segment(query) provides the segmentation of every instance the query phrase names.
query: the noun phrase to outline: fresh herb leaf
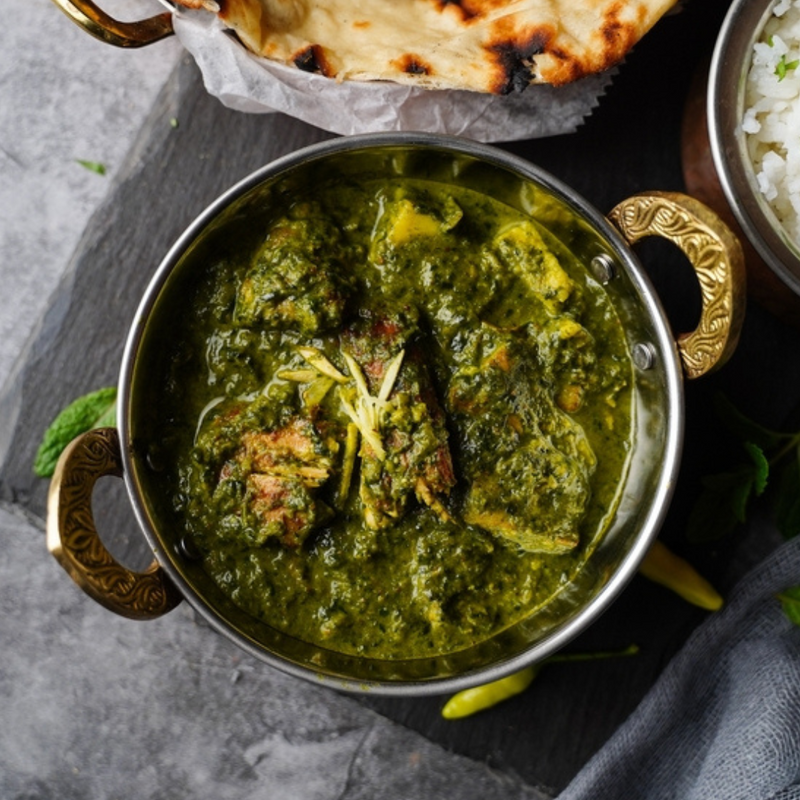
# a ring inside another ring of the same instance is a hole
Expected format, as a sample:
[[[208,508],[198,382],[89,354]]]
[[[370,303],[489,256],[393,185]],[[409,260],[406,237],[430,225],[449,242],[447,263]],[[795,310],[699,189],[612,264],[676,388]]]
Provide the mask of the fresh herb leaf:
[[[800,586],[794,586],[783,591],[778,596],[785,614],[795,625],[800,625]]]
[[[697,544],[718,540],[732,533],[741,520],[737,510],[741,508],[741,494],[749,495],[752,482],[731,482],[729,486],[721,488],[715,488],[711,479],[711,485],[706,484],[703,490],[693,506],[688,522],[686,535],[689,541]],[[723,476],[710,476],[714,478]]]
[[[762,495],[766,488],[769,476],[769,463],[762,449],[757,445],[752,442],[748,441],[744,443],[745,450],[752,460],[754,468],[753,475],[753,488],[757,496]]]
[[[80,159],[76,159],[76,162],[83,167],[100,175],[106,175],[106,169],[105,165],[99,162],[92,161]]]
[[[731,509],[738,523],[744,523],[746,519],[747,505],[751,495],[755,480],[752,478],[741,484],[732,488],[728,496]]]
[[[752,465],[747,464],[743,464],[734,471],[714,474],[703,477],[701,481],[704,487],[716,493],[731,494],[740,494],[747,487],[753,487],[755,470]]]
[[[701,479],[703,490],[690,515],[687,532],[687,538],[694,543],[713,541],[731,533],[739,523],[745,522],[748,503],[753,495],[761,495],[765,490],[769,474],[769,464],[761,448],[752,442],[744,442],[744,448],[750,459],[750,463],[742,464],[732,471],[708,475]]]
[[[786,62],[786,54],[783,54],[775,69],[775,74],[778,78],[779,82],[783,80],[786,76],[788,71],[795,69],[800,65],[800,59],[796,59],[790,62]]]
[[[799,446],[800,433],[775,431],[761,425],[742,414],[723,394],[715,396],[715,409],[724,426],[741,441],[748,458],[746,462],[734,465],[733,469],[703,477],[702,482],[703,489],[690,515],[687,532],[689,540],[696,543],[713,541],[731,533],[738,524],[746,521],[748,506],[752,498],[762,496],[767,489],[771,472],[783,470],[782,464],[786,454]],[[782,492],[782,517],[784,530],[796,530],[799,524],[800,509],[795,509],[794,495],[800,495],[800,473],[793,489],[787,488]]]
[[[116,425],[116,405],[117,387],[107,387],[77,398],[59,413],[50,425],[44,435],[34,460],[33,471],[40,477],[48,477],[52,476],[59,457],[68,444],[77,436],[91,429]]]
[[[780,533],[787,539],[792,538],[800,534],[800,446],[795,448],[794,457],[790,459],[781,471],[776,487],[776,492],[774,500],[776,524]]]
[[[792,435],[774,431],[764,427],[750,419],[738,410],[724,394],[720,393],[715,396],[714,402],[715,410],[720,420],[730,433],[742,441],[752,443],[758,446],[763,452],[779,446],[788,439],[791,439]]]
[[[748,462],[736,465],[730,470],[702,478],[703,488],[690,514],[686,535],[692,542],[709,542],[733,532],[738,524],[745,521],[750,499],[763,495],[772,508],[778,529],[786,539],[800,535],[800,425],[800,416],[796,415],[789,421],[794,430],[787,432],[778,432],[767,429],[743,415],[722,395],[715,400],[718,414],[729,430],[740,439],[748,458]],[[788,590],[779,596],[785,612],[793,622],[800,625],[800,586]],[[796,68],[800,63],[792,62],[786,68]]]

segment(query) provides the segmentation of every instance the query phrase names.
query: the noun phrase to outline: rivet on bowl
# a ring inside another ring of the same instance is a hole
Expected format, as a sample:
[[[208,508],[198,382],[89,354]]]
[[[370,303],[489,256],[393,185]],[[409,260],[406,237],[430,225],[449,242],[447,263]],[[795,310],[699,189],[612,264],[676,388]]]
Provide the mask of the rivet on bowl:
[[[608,284],[616,275],[616,268],[613,259],[606,254],[601,254],[592,258],[590,265],[592,273],[599,282],[604,285]]]
[[[654,366],[656,359],[655,349],[651,343],[637,343],[632,350],[632,358],[635,365],[638,369],[645,371],[650,369]]]

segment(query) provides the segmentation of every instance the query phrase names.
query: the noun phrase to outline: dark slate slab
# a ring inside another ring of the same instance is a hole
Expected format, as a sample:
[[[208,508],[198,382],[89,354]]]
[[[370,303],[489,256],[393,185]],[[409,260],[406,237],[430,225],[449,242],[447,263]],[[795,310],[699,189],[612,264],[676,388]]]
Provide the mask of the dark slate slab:
[[[206,95],[195,63],[187,56],[182,59],[151,112],[107,200],[91,219],[62,283],[0,399],[0,416],[15,423],[0,434],[0,501],[20,506],[37,518],[44,514],[47,485],[30,471],[41,432],[64,404],[87,391],[116,383],[126,334],[143,291],[165,252],[196,215],[227,188],[266,162],[331,135],[282,115],[247,116],[225,109],[217,100]],[[140,537],[133,535],[131,547],[135,551]]]
[[[63,403],[87,390],[115,382],[123,340],[139,296],[161,255],[192,218],[225,187],[274,157],[327,135],[286,117],[249,117],[227,111],[205,94],[195,67],[186,61],[177,70],[148,121],[111,198],[94,217],[76,253],[71,269],[0,401],[1,418],[14,424],[4,426],[0,441],[0,501],[39,520],[44,516],[46,485],[32,476],[30,466],[40,433]],[[451,750],[540,786],[562,788],[636,706],[669,659],[706,615],[660,588],[636,577],[620,599],[594,626],[570,646],[575,650],[605,650],[638,643],[642,653],[632,659],[548,667],[524,697],[474,718],[455,723],[441,720],[439,697],[415,700],[360,697],[360,702]],[[681,13],[663,20],[635,50],[595,113],[577,134],[510,145],[506,147],[551,171],[604,211],[634,192],[650,189],[681,190],[680,131],[683,106],[693,71],[710,50],[727,4],[726,2],[688,3]],[[777,542],[751,540],[741,533],[723,544],[692,548],[683,535],[701,475],[719,469],[721,460],[739,457],[713,412],[713,395],[722,390],[753,418],[778,427],[800,398],[800,333],[751,304],[738,352],[723,371],[686,386],[687,431],[682,472],[661,537],[696,563],[724,591]],[[697,318],[700,295],[691,272],[671,246],[648,242],[640,251],[676,331],[691,329]],[[141,538],[125,515],[125,504],[116,485],[102,505],[114,552],[134,561],[141,556]]]

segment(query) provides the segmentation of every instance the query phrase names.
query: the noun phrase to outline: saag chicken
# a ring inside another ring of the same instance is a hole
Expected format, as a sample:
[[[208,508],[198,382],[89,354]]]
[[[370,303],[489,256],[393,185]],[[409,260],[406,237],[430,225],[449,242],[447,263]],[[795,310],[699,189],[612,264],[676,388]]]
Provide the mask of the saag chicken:
[[[373,440],[366,436],[362,451],[360,497],[363,506],[365,523],[371,528],[385,528],[404,514],[411,494],[448,520],[449,516],[440,498],[447,495],[455,482],[444,416],[440,407],[419,345],[410,342],[416,331],[416,326],[403,316],[383,314],[376,317],[368,315],[355,326],[346,330],[342,338],[342,352],[356,379],[356,392],[362,396],[355,403],[374,396],[377,401]],[[358,421],[358,414],[346,399],[351,418]]]
[[[462,453],[470,454],[463,462],[467,488],[463,512],[464,520],[517,543],[523,550],[561,553],[570,551],[579,544],[579,526],[590,497],[590,479],[597,460],[581,426],[558,407],[550,389],[539,381],[539,366],[524,357],[526,349],[524,338],[483,325],[471,333],[463,349],[453,357],[456,367],[448,386],[447,407],[453,418]]]
[[[631,364],[622,329],[606,294],[576,259],[531,218],[475,192],[415,179],[317,186],[271,221],[251,244],[198,270],[204,276],[187,296],[188,333],[174,343],[165,380],[169,415],[180,421],[169,449],[178,455],[168,471],[173,510],[203,557],[204,567],[236,603],[266,623],[326,648],[390,659],[443,654],[480,642],[548,603],[583,565],[614,514],[632,440]]]

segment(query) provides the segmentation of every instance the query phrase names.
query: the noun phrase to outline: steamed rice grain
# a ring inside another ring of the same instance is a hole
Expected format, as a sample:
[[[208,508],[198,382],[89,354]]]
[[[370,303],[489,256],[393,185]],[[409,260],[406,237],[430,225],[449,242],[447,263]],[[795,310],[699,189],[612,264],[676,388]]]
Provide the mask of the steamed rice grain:
[[[747,146],[755,170],[758,187],[792,240],[800,247],[800,0],[778,0],[758,42],[754,46],[746,90],[746,109],[741,128],[747,135]]]

